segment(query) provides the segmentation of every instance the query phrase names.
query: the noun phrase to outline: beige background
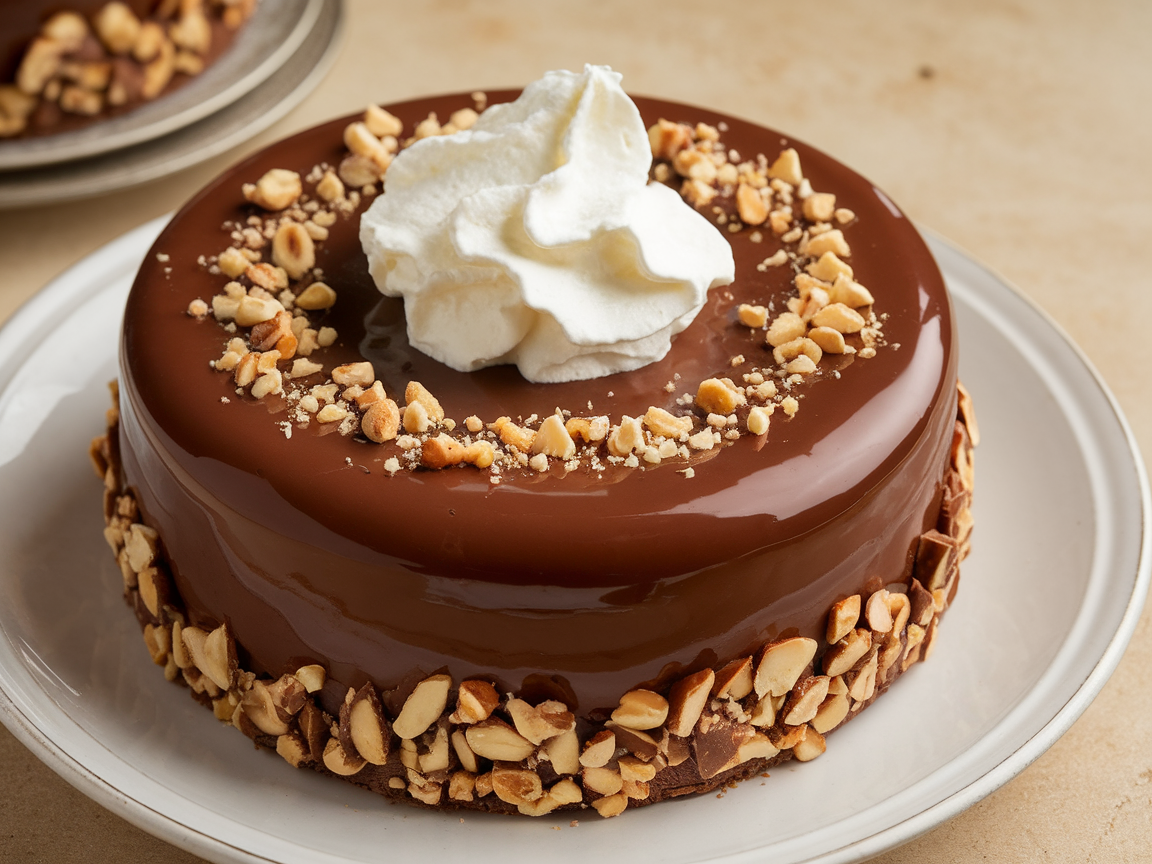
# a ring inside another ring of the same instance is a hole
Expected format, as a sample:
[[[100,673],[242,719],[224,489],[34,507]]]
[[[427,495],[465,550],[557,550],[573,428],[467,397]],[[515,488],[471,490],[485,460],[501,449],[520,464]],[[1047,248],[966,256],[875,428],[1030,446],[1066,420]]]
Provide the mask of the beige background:
[[[208,179],[242,154],[298,129],[366,105],[440,92],[522,85],[548,69],[606,62],[622,72],[631,91],[705,105],[781,128],[835,155],[879,184],[916,219],[964,247],[1042,305],[1081,345],[1121,401],[1144,453],[1152,453],[1152,405],[1145,341],[1152,312],[1148,253],[1152,231],[1152,59],[1152,4],[1144,2],[920,2],[682,2],[388,2],[350,0],[341,56],[318,90],[284,120],[243,148],[176,176],[133,190],[79,203],[0,213],[0,322],[65,267],[142,222],[177,207]],[[950,823],[879,859],[886,864],[994,861],[1113,862],[1149,860],[1152,846],[1152,636],[1146,613],[1126,656],[1102,694],[1062,740],[1017,779]],[[51,772],[0,727],[0,861],[193,863],[196,859],[141,832],[90,802]]]

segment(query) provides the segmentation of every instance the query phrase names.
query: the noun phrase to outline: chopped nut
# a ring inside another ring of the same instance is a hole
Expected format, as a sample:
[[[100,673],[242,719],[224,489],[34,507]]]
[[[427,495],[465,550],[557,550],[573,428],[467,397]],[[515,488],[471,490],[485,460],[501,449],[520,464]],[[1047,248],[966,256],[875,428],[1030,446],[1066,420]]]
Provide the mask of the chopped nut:
[[[139,20],[131,8],[125,3],[114,0],[103,6],[93,19],[93,24],[97,35],[110,53],[120,55],[128,53],[133,47],[139,34],[141,25]]]
[[[62,11],[54,14],[41,26],[41,35],[60,44],[65,53],[70,53],[80,49],[89,31],[87,23],[84,17],[76,12]]]
[[[320,691],[323,687],[327,679],[327,675],[326,670],[322,666],[315,664],[310,664],[297,669],[294,675],[305,688],[308,693],[315,693]]]
[[[534,771],[516,768],[494,767],[491,773],[492,787],[494,792],[501,800],[511,804],[528,804],[537,800],[543,796],[543,790],[540,778]]]
[[[463,463],[468,463],[482,469],[490,466],[494,460],[495,454],[491,444],[485,440],[477,441],[466,447],[444,433],[437,437],[426,440],[422,443],[421,464],[430,469],[440,469]]]
[[[360,361],[338,366],[332,369],[331,375],[334,382],[343,386],[359,385],[368,387],[375,379],[375,374],[371,361]]]
[[[220,690],[228,690],[236,679],[236,646],[226,624],[222,624],[211,632],[207,632],[197,627],[182,627],[180,636],[185,650],[193,665],[209,678]]]
[[[754,685],[757,696],[762,698],[766,695],[782,696],[789,692],[805,669],[811,663],[816,651],[817,643],[812,639],[804,637],[793,637],[769,645],[764,649],[757,667]]]
[[[718,698],[729,698],[737,700],[741,700],[753,691],[753,666],[751,657],[743,657],[732,661],[716,673],[712,695]]]
[[[339,178],[347,186],[358,188],[371,184],[379,180],[382,174],[382,170],[378,164],[367,156],[353,153],[343,159],[337,169]]]
[[[382,399],[370,404],[362,417],[361,428],[366,437],[376,443],[383,443],[396,438],[400,427],[400,415],[398,405],[392,399]]]
[[[839,641],[831,646],[822,661],[824,669],[826,675],[831,676],[841,675],[853,668],[859,660],[867,654],[872,644],[872,639],[870,631],[862,629],[856,629]]]
[[[626,457],[634,452],[643,452],[647,445],[641,424],[640,419],[623,415],[620,424],[612,429],[607,439],[608,449],[611,455],[621,457]]]
[[[139,31],[131,49],[132,57],[140,63],[148,63],[157,57],[161,52],[164,44],[167,40],[163,27],[156,21],[146,21],[141,23]]]
[[[836,727],[843,721],[849,712],[850,704],[846,694],[830,694],[826,698],[809,724],[810,728],[823,735]]]
[[[273,262],[284,269],[291,279],[299,279],[315,265],[315,249],[313,240],[301,224],[294,222],[286,222],[280,226],[273,237],[272,252]]]
[[[846,258],[850,256],[850,248],[844,238],[841,229],[832,229],[810,239],[806,251],[809,256],[817,258],[830,251],[834,253],[840,258]]]
[[[542,423],[533,440],[531,448],[532,453],[565,460],[570,459],[575,455],[576,449],[575,443],[565,427],[564,421],[559,415],[553,414],[546,418]]]
[[[792,748],[793,754],[797,761],[806,762],[816,758],[826,751],[826,743],[824,737],[818,731],[808,726],[802,739],[794,744]]]
[[[505,416],[499,418],[487,427],[496,432],[504,444],[516,447],[521,453],[530,453],[535,433],[531,430],[523,428],[511,422],[510,418]]]
[[[370,160],[383,173],[390,166],[393,156],[380,140],[369,129],[364,122],[353,122],[346,127],[344,133],[344,143],[352,153]]]
[[[289,727],[276,708],[272,693],[265,682],[256,680],[242,698],[239,707],[247,718],[263,733],[276,736],[287,733]]]
[[[573,439],[580,438],[588,443],[594,443],[605,440],[609,432],[609,420],[607,416],[599,416],[597,417],[573,417],[568,420],[565,425],[566,430]]]
[[[420,404],[425,410],[429,419],[434,423],[438,423],[444,420],[445,414],[439,402],[419,381],[409,381],[405,390],[405,402],[410,406],[416,403]]]
[[[861,596],[857,594],[842,599],[834,603],[829,613],[826,631],[826,638],[829,644],[834,644],[838,642],[855,629],[860,616],[862,605]]]
[[[741,220],[748,225],[762,225],[768,217],[768,208],[760,191],[744,183],[739,183],[736,195],[737,207]]]
[[[474,774],[479,772],[479,765],[476,755],[468,744],[463,730],[457,729],[450,737],[451,744],[462,766],[468,771]]]
[[[830,298],[833,303],[839,303],[852,308],[856,308],[873,304],[874,300],[870,292],[863,286],[853,280],[850,275],[839,274],[836,278],[830,293]]]
[[[383,765],[387,763],[390,746],[391,730],[383,713],[379,698],[372,684],[367,682],[355,695],[349,709],[349,735],[354,746],[359,755],[372,764]]]
[[[449,785],[448,796],[450,800],[470,802],[474,800],[475,775],[468,770],[453,772],[449,778]]]
[[[69,85],[64,87],[58,101],[61,109],[70,113],[86,116],[92,116],[100,112],[103,106],[103,98],[101,94],[78,86]]]
[[[287,273],[282,268],[265,263],[257,263],[249,266],[245,274],[255,285],[269,292],[274,292],[288,287],[288,280]],[[251,300],[260,299],[264,302],[275,302],[279,308],[283,308],[279,302],[271,299],[258,298],[253,296]],[[244,324],[237,320],[241,326],[250,326],[250,324]]]
[[[808,338],[818,345],[824,353],[835,354],[852,353],[841,332],[830,327],[821,326],[812,328],[808,333]]]
[[[545,701],[534,707],[521,699],[509,699],[505,707],[518,733],[534,744],[538,745],[549,739],[575,728],[575,717],[562,702],[551,700]]]
[[[794,186],[799,185],[803,179],[800,161],[797,151],[793,148],[788,148],[781,152],[777,158],[768,169],[768,174],[770,178],[782,180]]]
[[[754,435],[763,435],[768,432],[770,424],[770,412],[761,406],[754,406],[749,412],[746,423],[748,431]]]
[[[466,740],[469,746],[476,755],[495,761],[504,761],[517,762],[527,758],[535,752],[535,746],[505,722],[494,717],[468,727],[465,732]]]
[[[386,110],[371,103],[365,111],[364,122],[367,128],[375,137],[382,138],[389,136],[399,137],[403,131],[403,122]]]
[[[775,348],[802,338],[807,330],[807,325],[800,315],[790,312],[784,312],[777,316],[769,327],[766,336],[766,342]]]
[[[337,175],[332,170],[328,170],[317,184],[316,190],[317,195],[323,200],[330,203],[333,202],[343,200],[345,196],[345,188],[343,183]]]
[[[705,451],[710,450],[717,444],[714,431],[710,429],[704,429],[690,436],[687,443],[689,447],[695,450]],[[691,472],[693,468],[687,468],[685,472]],[[693,476],[686,473],[686,476]]]
[[[663,409],[655,406],[650,406],[644,416],[641,418],[645,426],[655,435],[676,440],[680,440],[691,432],[693,419],[689,416],[678,417]]]
[[[680,192],[693,206],[700,207],[707,206],[716,196],[717,190],[706,182],[696,179],[685,179]]]
[[[581,769],[579,740],[574,727],[546,740],[544,744],[544,750],[555,772],[561,775],[579,773]]]
[[[600,730],[585,743],[583,751],[579,759],[580,764],[587,768],[594,768],[603,767],[614,756],[616,748],[616,739],[614,733],[609,730]]]
[[[802,209],[806,218],[815,222],[827,222],[832,218],[835,211],[835,205],[836,195],[829,193],[813,193],[804,199]]]
[[[727,379],[709,378],[700,383],[695,399],[695,403],[706,412],[727,415],[733,412],[736,407],[745,404],[746,400],[742,392],[736,389],[734,384]]]
[[[649,141],[653,157],[671,161],[680,151],[689,146],[692,139],[692,133],[690,128],[684,125],[671,122],[662,118],[648,129]]]
[[[582,781],[584,788],[602,795],[610,796],[621,791],[623,785],[623,781],[618,771],[607,767],[585,767],[582,772]]]
[[[611,717],[614,722],[632,730],[645,730],[657,728],[663,724],[669,712],[669,704],[664,697],[650,690],[636,689],[624,694],[620,699],[619,705],[612,713]]]
[[[451,676],[444,674],[437,674],[425,679],[418,684],[408,698],[393,725],[393,732],[402,739],[414,739],[425,731],[440,715],[446,706],[448,693],[451,686]]]
[[[16,82],[20,90],[29,95],[39,95],[59,71],[64,48],[63,44],[47,38],[35,38],[26,50],[17,71]]]
[[[348,410],[340,403],[326,405],[317,412],[316,417],[317,421],[321,423],[331,423],[343,421],[349,414]]]
[[[150,623],[145,625],[143,632],[143,637],[151,658],[156,665],[165,665],[169,657],[171,645],[171,629],[165,625],[156,626]]]
[[[295,301],[295,306],[308,311],[315,311],[329,308],[335,304],[337,296],[335,291],[324,282],[314,282],[298,295]]]
[[[816,261],[809,264],[805,269],[808,274],[826,284],[834,283],[841,277],[851,280],[853,276],[853,270],[850,265],[843,261],[832,251],[826,251]]]
[[[881,589],[872,594],[868,599],[865,610],[866,621],[873,632],[881,634],[888,633],[892,628],[894,623],[888,604],[889,592]]]
[[[830,678],[826,676],[814,676],[803,680],[794,687],[780,712],[784,723],[788,725],[797,726],[810,722],[816,715],[819,708],[828,694]]]
[[[128,563],[134,572],[138,573],[152,564],[157,552],[158,542],[158,533],[152,528],[141,523],[133,523],[129,528],[125,543],[125,549]]]
[[[593,807],[602,818],[610,818],[618,815],[626,809],[628,799],[626,795],[621,793],[600,798],[591,802]]]
[[[812,324],[817,327],[826,327],[844,334],[859,332],[865,326],[865,321],[862,315],[843,303],[838,302],[827,306],[816,313],[811,319]]]
[[[806,337],[800,337],[775,347],[773,351],[773,358],[777,363],[782,365],[802,355],[808,359],[814,364],[819,362],[822,356],[822,351],[817,343]]]
[[[247,184],[242,188],[246,199],[268,211],[281,211],[293,205],[302,193],[302,186],[299,174],[293,171],[284,169],[271,169],[260,178],[255,185]]]
[[[874,650],[861,667],[848,673],[845,677],[849,688],[849,697],[857,702],[865,702],[873,696],[878,672],[878,655]]]
[[[413,138],[418,140],[429,137],[434,137],[442,134],[443,130],[435,112],[430,112],[428,117],[418,123],[415,128]]]
[[[323,755],[322,760],[326,768],[336,775],[343,776],[355,775],[368,763],[358,755],[349,754],[341,745],[337,738],[330,738],[326,746]]]
[[[218,257],[217,263],[223,273],[230,278],[234,279],[244,274],[251,263],[239,250],[233,247],[229,247],[222,252]]]
[[[767,322],[768,311],[766,307],[758,305],[741,304],[738,308],[738,317],[741,323],[748,327],[757,328],[763,328]]]
[[[467,680],[460,683],[456,711],[448,718],[454,723],[473,724],[487,719],[499,704],[499,698],[494,687],[490,682],[482,680]]]
[[[293,378],[298,378],[307,377],[318,373],[323,370],[323,366],[316,362],[301,358],[294,359],[289,375]]]

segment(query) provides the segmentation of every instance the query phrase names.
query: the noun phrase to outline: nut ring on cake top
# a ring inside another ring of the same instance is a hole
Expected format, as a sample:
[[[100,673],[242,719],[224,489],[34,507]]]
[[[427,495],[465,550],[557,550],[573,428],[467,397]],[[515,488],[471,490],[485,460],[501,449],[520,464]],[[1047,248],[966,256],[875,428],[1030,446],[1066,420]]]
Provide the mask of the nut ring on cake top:
[[[708,184],[671,172],[700,170],[682,147],[655,167],[722,225],[736,256],[737,282],[714,295],[664,360],[625,375],[560,385],[528,385],[507,368],[457,374],[406,347],[398,301],[377,298],[355,243],[354,210],[379,187],[351,189],[345,180],[369,158],[345,145],[373,149],[347,118],[300,134],[242,163],[197,196],[164,231],[141,269],[126,311],[118,442],[106,511],[128,585],[147,586],[136,606],[161,657],[166,626],[177,673],[210,693],[202,667],[179,664],[212,641],[215,673],[234,650],[237,665],[215,707],[241,724],[263,713],[307,666],[325,671],[313,707],[332,716],[379,718],[375,743],[389,742],[387,771],[441,747],[438,730],[422,743],[392,732],[418,682],[452,693],[464,680],[492,681],[502,714],[482,728],[517,728],[518,700],[539,711],[545,703],[629,742],[633,757],[653,759],[647,731],[611,718],[629,692],[655,713],[691,675],[761,675],[764,692],[744,691],[681,766],[657,783],[658,797],[699,789],[765,763],[766,747],[743,718],[792,693],[818,705],[881,652],[882,605],[899,621],[901,602],[876,593],[908,594],[918,555],[946,605],[952,568],[967,547],[971,471],[966,426],[957,426],[955,341],[950,306],[938,270],[915,230],[878,190],[825,155],[752,124],[674,103],[637,100],[659,151],[663,117],[696,141],[723,141],[726,163],[784,172],[800,164],[813,194],[781,178],[766,216],[744,190],[756,182]],[[545,470],[520,465],[408,470],[397,418],[399,394],[424,429],[404,430],[426,452],[486,444],[529,456],[528,434],[558,437],[553,409],[641,436],[690,414],[693,432],[721,445],[651,462],[613,453],[606,440],[582,461],[543,454]],[[824,236],[856,284],[874,291],[884,336],[871,342],[817,318],[811,300],[824,254],[793,260],[786,249]],[[323,391],[302,393],[354,417],[378,379],[385,397],[366,400],[370,424],[297,420],[282,389],[312,375]],[[327,768],[383,789],[379,774],[349,728],[324,745]],[[389,107],[405,130],[432,128],[431,119],[474,108],[468,96],[447,96]],[[308,245],[289,223],[311,224],[313,261],[297,293],[276,253],[276,234],[291,231],[296,253]],[[812,668],[774,686],[768,647],[810,644]],[[857,594],[877,619],[829,639],[825,611]],[[749,736],[748,759],[725,769],[716,729]],[[832,193],[844,225],[785,239],[797,224],[822,223],[829,199],[792,205]],[[277,321],[286,287],[310,309],[299,333]],[[291,337],[315,342],[300,375],[279,365]],[[781,409],[769,420],[747,388],[775,385]],[[431,800],[434,771],[400,781],[406,795]],[[822,326],[839,333],[858,353],[837,355],[820,347]],[[935,629],[932,620],[902,624],[900,652]],[[771,747],[789,752],[804,736],[785,722]],[[166,566],[141,581],[125,550]],[[204,298],[218,298],[236,334],[222,333]],[[801,320],[806,335],[771,330],[787,311]],[[321,206],[343,173],[343,207]],[[282,224],[264,212],[297,195]],[[228,267],[242,267],[238,287],[222,291]],[[172,636],[176,625],[194,628],[191,646]],[[237,364],[227,372],[212,369],[232,351]],[[131,495],[117,498],[121,469]]]

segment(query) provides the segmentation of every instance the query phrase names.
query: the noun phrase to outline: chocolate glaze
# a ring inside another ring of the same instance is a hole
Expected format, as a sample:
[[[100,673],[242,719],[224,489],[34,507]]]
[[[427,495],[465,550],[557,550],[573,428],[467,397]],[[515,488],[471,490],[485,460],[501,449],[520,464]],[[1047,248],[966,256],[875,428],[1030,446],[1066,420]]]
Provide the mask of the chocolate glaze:
[[[845,230],[857,279],[873,291],[888,343],[872,360],[840,360],[841,375],[800,387],[801,410],[790,420],[777,410],[765,442],[749,436],[707,455],[687,480],[672,462],[646,470],[525,473],[492,487],[486,473],[467,468],[388,475],[381,466],[396,448],[341,436],[316,424],[285,437],[283,403],[238,396],[230,376],[208,369],[228,337],[211,318],[197,322],[183,313],[191,299],[216,294],[224,280],[196,262],[230,244],[221,224],[248,216],[239,188],[275,166],[307,173],[317,162],[339,163],[345,118],[301,133],[242,162],[204,189],[170,222],[143,263],[128,302],[122,343],[121,438],[126,479],[167,549],[178,589],[196,623],[228,621],[251,669],[278,675],[306,661],[326,664],[332,677],[329,702],[370,677],[382,690],[394,687],[412,670],[448,668],[456,679],[485,672],[513,689],[531,672],[561,675],[575,691],[582,712],[613,705],[621,692],[641,682],[737,656],[787,630],[818,636],[829,604],[877,576],[883,583],[908,577],[917,536],[935,523],[955,410],[956,342],[950,304],[938,269],[914,227],[878,188],[825,155],[770,130],[699,108],[637,98],[646,124],[659,118],[727,125],[723,140],[746,157],[794,146],[815,189],[834,192],[859,218]],[[561,385],[529,385],[511,366],[460,374],[413,350],[405,340],[401,302],[378,295],[359,249],[357,217],[334,225],[316,260],[340,298],[326,320],[341,336],[319,359],[328,366],[366,357],[391,395],[418,379],[440,398],[450,418],[543,415],[557,407],[636,417],[653,404],[673,409],[675,396],[716,374],[734,376],[771,361],[761,337],[734,323],[739,302],[782,303],[790,288],[786,268],[755,269],[779,245],[765,229],[763,243],[730,233],[738,279],[729,289],[719,289],[665,359],[633,373]],[[470,100],[457,94],[389,106],[407,128],[434,110],[444,117]],[[675,394],[663,389],[677,372],[682,378]],[[728,360],[738,353],[749,363],[733,370]]]

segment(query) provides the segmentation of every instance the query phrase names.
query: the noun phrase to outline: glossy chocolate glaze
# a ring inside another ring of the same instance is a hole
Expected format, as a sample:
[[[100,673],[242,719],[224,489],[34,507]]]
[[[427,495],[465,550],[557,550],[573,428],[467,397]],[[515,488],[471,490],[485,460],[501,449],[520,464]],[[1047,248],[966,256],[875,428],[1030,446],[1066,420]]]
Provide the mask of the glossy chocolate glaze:
[[[956,343],[950,305],[939,271],[917,232],[880,190],[825,155],[771,131],[705,110],[648,99],[636,99],[647,124],[659,118],[727,125],[723,141],[746,157],[794,146],[815,189],[834,192],[859,218],[844,229],[857,279],[873,291],[888,343],[873,359],[840,360],[840,374],[799,388],[802,409],[790,420],[777,410],[765,442],[748,436],[701,459],[689,480],[671,462],[653,469],[526,473],[492,486],[486,473],[466,468],[387,475],[381,465],[397,451],[313,425],[285,437],[283,403],[238,396],[230,376],[208,368],[228,337],[211,318],[197,322],[183,313],[191,299],[214,295],[224,282],[196,262],[230,244],[222,223],[247,217],[239,186],[278,166],[306,173],[318,162],[339,163],[344,119],[299,134],[243,162],[202,191],[172,220],[144,261],[129,299],[122,344],[122,447],[126,478],[168,551],[177,587],[196,623],[229,622],[251,669],[278,675],[308,660],[331,669],[330,702],[369,677],[382,689],[394,687],[412,670],[494,675],[509,689],[533,672],[564,676],[584,711],[614,704],[621,691],[676,671],[732,658],[787,630],[819,635],[830,603],[876,577],[885,583],[908,577],[917,535],[934,525],[955,412]],[[450,417],[546,414],[556,407],[635,417],[653,404],[673,409],[675,396],[714,374],[737,376],[770,359],[761,336],[734,323],[739,302],[782,303],[790,288],[785,268],[755,269],[778,245],[769,232],[756,244],[747,231],[731,235],[738,276],[730,289],[719,289],[665,359],[633,373],[562,385],[528,385],[512,367],[458,374],[407,346],[400,300],[382,299],[369,279],[353,217],[338,222],[318,251],[318,265],[340,298],[327,320],[341,336],[319,359],[328,366],[366,356],[391,395],[416,378],[438,396]],[[443,117],[470,101],[459,94],[389,106],[410,127],[433,110]],[[675,394],[663,389],[677,372],[682,378]],[[733,370],[728,361],[738,353],[749,362]]]

